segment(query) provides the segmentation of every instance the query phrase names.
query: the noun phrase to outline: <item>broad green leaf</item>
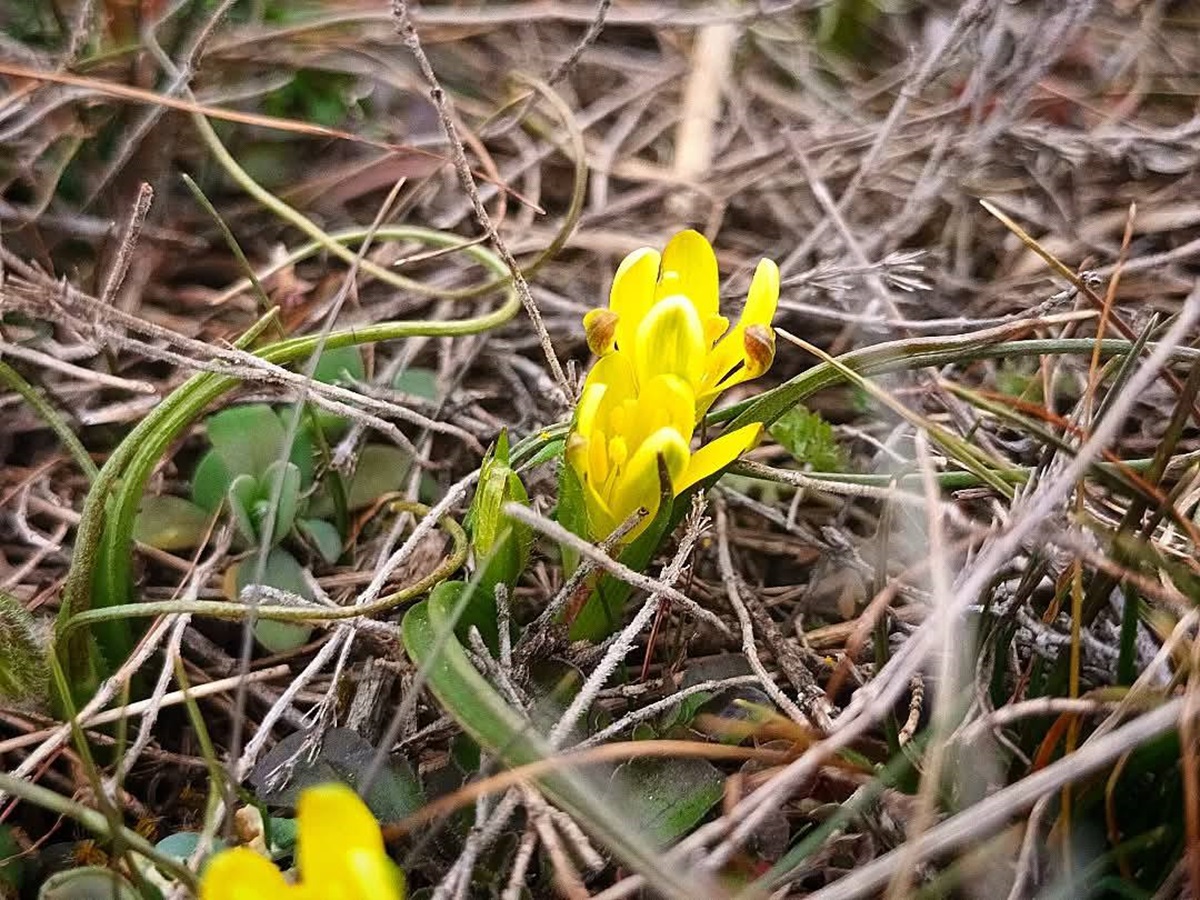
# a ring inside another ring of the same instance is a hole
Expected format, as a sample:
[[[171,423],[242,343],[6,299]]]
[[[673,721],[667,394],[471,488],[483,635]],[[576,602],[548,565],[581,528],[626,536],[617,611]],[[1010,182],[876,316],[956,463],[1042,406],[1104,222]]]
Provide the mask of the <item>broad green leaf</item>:
[[[233,477],[215,450],[210,449],[199,461],[192,478],[192,500],[200,507],[210,513],[215,512],[221,505],[225,498]]]
[[[45,651],[37,635],[33,618],[18,598],[0,590],[0,700],[22,704],[35,703],[45,698],[48,685]]]
[[[723,795],[725,776],[708,761],[699,759],[639,759],[621,765],[612,778],[608,799],[665,845],[673,842],[691,830],[720,800]]]
[[[141,896],[126,879],[114,871],[99,867],[84,867],[66,870],[53,875],[44,882],[38,893],[38,900],[142,900]]]
[[[837,443],[832,427],[819,415],[800,406],[794,406],[769,427],[769,434],[799,463],[806,464],[816,471],[839,472],[845,471],[847,463],[845,450]]]
[[[422,368],[408,368],[397,375],[393,381],[393,389],[414,396],[434,401],[439,400],[438,376],[433,370]]]
[[[356,381],[365,381],[365,368],[360,350],[355,345],[337,348],[324,348],[313,374],[314,380],[328,384],[345,383],[351,380]]]
[[[182,498],[169,495],[159,495],[144,498],[134,526],[134,536],[136,540],[162,550],[173,551],[195,548],[201,544],[209,530],[213,515],[200,506]]]
[[[338,780],[357,790],[360,777],[370,768],[378,749],[351,729],[334,728],[322,733],[315,742],[312,735],[300,732],[293,733],[276,744],[256,765],[248,779],[262,802],[273,807],[294,808],[301,790],[319,784]],[[382,821],[397,821],[416,811],[425,803],[424,791],[412,767],[404,757],[393,754],[374,780],[363,800],[374,815]],[[281,784],[276,774],[285,765],[290,776]],[[315,754],[304,750],[313,744],[317,747]]]
[[[307,408],[302,413],[292,444],[289,459],[299,469],[301,476],[301,487],[306,488],[312,484],[314,469],[314,442],[312,433],[313,423]],[[291,419],[292,413],[291,407],[281,407],[276,411],[285,430]]]
[[[289,552],[277,547],[269,552],[260,584],[290,592],[308,600],[312,600],[312,594],[304,578],[303,568]],[[312,626],[297,623],[261,620],[255,623],[255,637],[264,648],[273,653],[287,652],[305,644],[309,639],[313,630]],[[257,553],[238,563],[235,573],[235,582],[239,593],[254,582],[257,565]]]
[[[335,564],[341,555],[343,542],[340,534],[333,524],[323,519],[301,518],[296,521],[296,527],[303,537],[314,547],[325,562],[330,565]]]
[[[283,424],[270,406],[262,403],[228,408],[210,416],[206,423],[208,439],[228,471],[234,477],[244,474],[259,477],[279,458],[285,435]]]
[[[408,453],[395,446],[380,444],[367,444],[361,450],[347,493],[347,508],[352,511],[367,507],[382,495],[398,490],[402,487],[411,469],[411,459]]]
[[[199,846],[201,833],[192,831],[182,831],[168,835],[156,843],[155,848],[165,854],[176,858],[182,861],[188,860]],[[214,853],[223,849],[227,846],[224,840],[219,837],[214,837],[210,845],[210,850],[201,860],[201,866]]]

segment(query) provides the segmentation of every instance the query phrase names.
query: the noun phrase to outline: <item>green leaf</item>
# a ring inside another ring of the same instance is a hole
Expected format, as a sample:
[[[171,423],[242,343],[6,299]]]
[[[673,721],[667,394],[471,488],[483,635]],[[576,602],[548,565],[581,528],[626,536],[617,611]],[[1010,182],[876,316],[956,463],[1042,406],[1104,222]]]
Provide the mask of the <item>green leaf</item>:
[[[532,468],[542,464],[562,455],[564,451],[566,443],[564,439],[555,439],[549,441],[536,452],[522,465],[522,469]]]
[[[498,583],[513,587],[527,564],[534,535],[528,525],[513,520],[502,511],[507,502],[528,503],[528,495],[519,477],[509,464],[509,448],[507,432],[502,430],[499,438],[482,463],[479,483],[466,520],[475,566],[483,568],[474,577],[479,596],[472,598],[471,607],[464,616],[472,624],[477,624],[485,640],[493,649],[497,640],[495,590]]]
[[[228,487],[227,501],[239,533],[246,542],[252,545],[258,543],[258,536],[254,513],[255,507],[259,494],[259,483],[255,476],[248,474],[244,474],[236,476]]]
[[[369,507],[381,496],[398,490],[404,485],[411,470],[411,458],[407,452],[393,445],[367,444],[361,448],[355,469],[346,490],[346,507],[349,512]],[[321,489],[311,500],[308,507],[308,514],[313,517],[326,518],[335,515],[335,506],[328,487],[323,485]],[[330,472],[327,478],[342,477]]]
[[[312,594],[304,578],[302,565],[288,552],[278,547],[269,551],[260,583],[254,581],[258,561],[257,553],[239,563],[235,571],[235,581],[239,594],[250,584],[258,583],[295,594],[307,600],[313,600]],[[281,653],[290,651],[305,644],[312,634],[313,627],[299,623],[261,620],[255,623],[255,636],[259,643],[271,653]]]
[[[134,536],[136,540],[162,550],[173,551],[188,549],[200,546],[208,532],[212,522],[212,514],[200,506],[185,499],[169,495],[144,497],[134,527]]]
[[[201,459],[196,468],[192,480],[192,500],[203,509],[210,513],[215,512],[223,502],[233,477],[215,450],[210,449]]]
[[[223,410],[209,417],[206,424],[208,440],[232,477],[244,474],[260,477],[272,463],[280,457],[285,435],[283,424],[270,406],[263,404],[252,404]]]
[[[574,469],[563,456],[559,461],[558,500],[555,517],[562,526],[572,533],[586,540],[590,538],[585,500],[582,485]],[[579,559],[578,552],[564,545],[562,551],[564,575],[569,576],[578,567]]]
[[[846,452],[837,442],[832,428],[822,417],[799,406],[788,409],[768,430],[773,439],[788,451],[797,462],[808,465],[816,471],[843,472],[847,467]]]
[[[273,807],[294,808],[301,791],[314,785],[337,781],[357,789],[361,777],[371,766],[377,751],[372,744],[350,729],[334,728],[322,733],[316,743],[316,754],[304,751],[314,743],[311,733],[295,732],[277,743],[256,765],[248,779],[262,802]],[[424,792],[413,768],[403,756],[393,755],[375,778],[363,800],[374,815],[382,821],[397,821],[413,813],[425,803]],[[289,776],[281,784],[277,774],[283,768]]]
[[[269,466],[267,471],[259,482],[259,494],[256,505],[259,512],[256,522],[256,531],[260,533],[268,517],[271,497],[276,489],[276,481],[279,480],[279,490],[278,507],[275,517],[271,543],[276,544],[282,540],[290,530],[295,520],[299,497],[301,477],[298,467],[290,462],[277,461]]]
[[[427,677],[427,686],[440,703],[472,739],[510,768],[547,759],[556,755],[523,715],[509,706],[472,665],[461,644],[453,636],[453,608],[447,608],[443,599],[433,597],[411,608],[402,621],[402,636],[408,655]],[[638,822],[602,800],[590,782],[581,774],[567,767],[556,767],[532,779],[552,801],[566,811],[628,867],[646,876],[651,884],[675,895],[703,896],[688,873],[663,866],[657,852],[661,847],[652,835],[644,834]]]
[[[171,856],[181,861],[187,861],[200,845],[201,832],[183,831],[168,835],[156,843],[155,848],[166,855]],[[210,849],[201,860],[201,868],[210,857],[227,846],[224,840],[219,837],[214,837],[211,842]]]
[[[307,408],[302,413],[298,428],[294,437],[289,455],[289,461],[296,465],[301,475],[301,487],[306,488],[312,484],[314,471],[314,457],[315,449],[312,431],[313,423]],[[292,414],[292,409],[284,407],[277,410],[277,414],[285,428],[285,434]]]
[[[640,759],[621,765],[612,779],[608,798],[632,820],[638,822],[663,844],[672,843],[693,828],[720,800],[723,795],[725,776],[708,761],[699,759]]]
[[[325,347],[314,370],[313,377],[316,381],[328,384],[343,384],[352,381],[365,381],[365,368],[360,350],[354,346],[335,348]]]
[[[38,638],[33,618],[18,598],[0,590],[0,700],[21,704],[36,703],[45,698],[48,686],[45,652]]]
[[[38,893],[38,900],[142,900],[141,896],[126,879],[114,871],[99,867],[84,867],[66,870],[53,875],[44,882]]]
[[[336,527],[331,523],[322,519],[303,518],[296,521],[296,528],[306,540],[311,543],[321,557],[327,564],[332,565],[336,563],[342,552],[342,538]]]
[[[393,381],[393,389],[414,396],[434,401],[439,400],[438,377],[435,371],[425,368],[408,368],[398,374]]]
[[[411,459],[408,453],[396,446],[379,444],[366,444],[361,451],[347,493],[347,508],[352,511],[367,507],[384,494],[399,490],[404,483],[411,468]]]

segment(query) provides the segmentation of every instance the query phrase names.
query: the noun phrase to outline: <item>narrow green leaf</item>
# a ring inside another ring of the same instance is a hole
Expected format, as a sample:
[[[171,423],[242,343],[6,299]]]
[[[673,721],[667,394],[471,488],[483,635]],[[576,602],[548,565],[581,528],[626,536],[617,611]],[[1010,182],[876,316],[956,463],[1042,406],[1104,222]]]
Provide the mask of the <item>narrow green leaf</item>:
[[[259,482],[258,504],[262,510],[261,518],[256,523],[256,530],[260,535],[267,520],[271,497],[276,491],[276,481],[279,480],[278,493],[278,508],[275,516],[271,544],[278,544],[290,530],[295,520],[298,503],[301,480],[300,472],[296,465],[290,462],[276,461],[269,466],[267,471]]]
[[[476,670],[453,634],[455,609],[445,607],[448,597],[432,598],[411,608],[402,622],[402,635],[407,653],[428,677],[427,685],[443,707],[478,744],[510,768],[552,757],[554,753],[525,717],[507,705],[487,681]],[[649,878],[651,884],[682,896],[702,896],[690,877],[676,868],[663,867],[658,852],[660,843],[641,829],[640,824],[603,800],[593,785],[579,773],[563,766],[534,778],[539,788],[609,849],[625,865]]]
[[[259,496],[259,484],[254,475],[242,474],[235,477],[230,484],[227,491],[227,502],[240,535],[250,545],[258,543],[258,535],[254,515],[255,505]]]

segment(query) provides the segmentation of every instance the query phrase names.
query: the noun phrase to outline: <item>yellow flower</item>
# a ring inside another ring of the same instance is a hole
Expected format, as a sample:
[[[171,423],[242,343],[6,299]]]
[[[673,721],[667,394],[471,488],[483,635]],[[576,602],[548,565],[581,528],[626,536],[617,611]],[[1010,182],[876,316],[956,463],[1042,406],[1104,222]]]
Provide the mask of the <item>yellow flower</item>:
[[[600,359],[587,376],[567,442],[566,455],[582,486],[590,536],[602,540],[639,508],[645,506],[651,514],[624,537],[630,542],[647,527],[661,500],[658,459],[663,458],[675,496],[726,466],[756,442],[762,426],[755,422],[722,436],[693,452],[689,447],[695,420],[696,396],[687,380],[674,372],[661,372],[641,381],[635,376],[636,364],[623,352],[612,352]]]
[[[200,885],[200,900],[404,900],[403,875],[387,855],[378,822],[352,789],[338,782],[311,787],[301,794],[298,806],[297,865],[300,881],[292,885],[270,861],[244,846],[217,853],[204,870]]]
[[[590,311],[583,319],[590,349],[601,358],[617,350],[631,356],[638,386],[646,384],[662,373],[681,377],[695,393],[695,418],[698,422],[723,390],[763,374],[773,361],[775,345],[771,322],[777,307],[780,280],[778,268],[769,258],[758,263],[740,319],[732,328],[719,311],[717,258],[707,240],[694,230],[684,230],[669,240],[661,255],[650,247],[637,250],[623,260],[614,278],[608,307]]]

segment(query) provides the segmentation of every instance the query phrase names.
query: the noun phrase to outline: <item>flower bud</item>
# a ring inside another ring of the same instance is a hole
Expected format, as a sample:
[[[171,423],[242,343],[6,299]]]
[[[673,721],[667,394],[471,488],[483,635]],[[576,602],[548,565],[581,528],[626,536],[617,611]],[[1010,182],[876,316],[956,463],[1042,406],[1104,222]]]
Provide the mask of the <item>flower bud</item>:
[[[498,583],[513,584],[526,564],[533,535],[528,526],[512,520],[501,511],[507,502],[528,503],[528,495],[519,477],[509,464],[509,443],[506,431],[502,433],[483,462],[479,483],[467,520],[473,555],[477,566],[488,566],[481,579],[481,586],[488,592]]]

